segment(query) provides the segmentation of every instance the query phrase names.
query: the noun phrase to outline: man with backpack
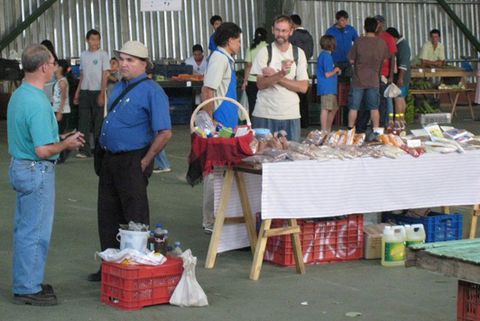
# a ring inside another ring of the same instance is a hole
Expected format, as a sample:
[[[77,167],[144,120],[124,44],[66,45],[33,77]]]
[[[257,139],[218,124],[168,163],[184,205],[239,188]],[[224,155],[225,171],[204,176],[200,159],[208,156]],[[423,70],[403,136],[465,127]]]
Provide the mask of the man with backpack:
[[[260,50],[253,63],[251,74],[257,75],[257,86],[259,90],[253,114],[253,128],[268,128],[273,132],[285,130],[289,140],[300,141],[300,113],[298,93],[305,93],[308,89],[307,61],[303,50],[289,43],[289,38],[293,33],[293,24],[290,17],[283,15],[276,18],[273,23],[272,30],[275,39],[273,43]]]

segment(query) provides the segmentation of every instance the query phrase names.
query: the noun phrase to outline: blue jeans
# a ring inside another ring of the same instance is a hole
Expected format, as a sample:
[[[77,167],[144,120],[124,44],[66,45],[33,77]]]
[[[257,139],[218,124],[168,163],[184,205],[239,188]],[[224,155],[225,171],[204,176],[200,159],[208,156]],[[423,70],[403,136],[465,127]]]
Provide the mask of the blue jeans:
[[[162,169],[171,168],[171,166],[164,148],[155,158],[154,168],[158,168]]]
[[[270,129],[271,133],[277,132],[284,129],[287,133],[287,139],[293,141],[300,141],[301,128],[301,124],[300,119],[280,120],[270,119],[266,118],[254,117],[252,123],[254,129],[257,128],[266,128]]]
[[[16,203],[13,242],[13,293],[18,294],[31,294],[39,292],[44,278],[45,267],[52,230],[54,215],[55,191],[55,165],[47,161],[36,161],[12,159],[9,171],[10,181],[16,193]]]

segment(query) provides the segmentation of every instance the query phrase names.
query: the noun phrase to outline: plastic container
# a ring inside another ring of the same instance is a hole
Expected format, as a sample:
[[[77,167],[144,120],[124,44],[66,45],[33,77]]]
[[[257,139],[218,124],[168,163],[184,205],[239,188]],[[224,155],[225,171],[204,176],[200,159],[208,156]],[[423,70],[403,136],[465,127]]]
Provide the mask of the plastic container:
[[[147,247],[148,238],[151,232],[147,231],[128,231],[130,230],[119,229],[119,232],[116,237],[120,244],[120,250],[127,249],[127,248],[134,249],[138,251],[144,251]]]
[[[155,252],[160,253],[165,256],[167,252],[168,238],[168,230],[164,229],[162,225],[163,224],[156,224],[156,227],[154,231],[155,251]]]
[[[177,242],[174,243],[174,247],[172,251],[172,256],[179,257],[181,254],[182,256],[183,251],[181,247],[181,243],[177,241]]]
[[[405,247],[406,235],[404,226],[386,226],[383,233],[382,240],[382,253],[381,264],[386,267],[404,266],[405,260]]]
[[[157,266],[137,265],[129,265],[107,262],[102,262],[101,295],[101,301],[109,305],[126,310],[137,310],[147,306],[168,303],[173,292],[181,277],[183,270],[183,261],[178,258],[168,257],[165,263]]]
[[[463,235],[462,233],[463,225],[463,215],[459,213],[446,214],[435,212],[431,212],[426,216],[420,216],[398,215],[388,214],[383,216],[384,222],[392,222],[399,225],[408,224],[423,224],[426,235],[426,243],[443,241],[456,240],[462,239]]]
[[[415,224],[411,225],[405,225],[406,239],[406,247],[407,247],[414,244],[418,244],[425,243],[426,236],[423,224]]]
[[[343,217],[315,220],[297,220],[297,223],[300,227],[300,241],[302,249],[303,261],[307,264],[320,264],[334,262],[357,260],[363,257],[364,242],[363,231],[363,215],[359,214],[354,214]],[[278,265],[287,266],[295,266],[293,245],[290,235],[277,236],[269,237],[267,244],[264,260]],[[271,227],[274,228],[287,226],[286,220],[273,220]]]

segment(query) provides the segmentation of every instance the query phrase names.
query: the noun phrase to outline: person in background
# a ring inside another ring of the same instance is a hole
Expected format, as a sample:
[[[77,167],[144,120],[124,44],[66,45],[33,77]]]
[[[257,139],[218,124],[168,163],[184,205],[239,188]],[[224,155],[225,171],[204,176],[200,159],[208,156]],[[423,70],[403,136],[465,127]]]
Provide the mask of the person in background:
[[[192,56],[188,57],[185,61],[185,64],[193,66],[193,74],[195,74],[204,75],[206,71],[207,65],[207,60],[205,56],[204,57],[204,52],[202,46],[199,44],[195,44],[192,48]]]
[[[348,55],[351,64],[354,65],[349,105],[348,130],[352,129],[356,124],[357,114],[360,109],[366,108],[369,112],[372,120],[374,133],[379,133],[379,128],[380,120],[378,108],[379,108],[379,86],[381,71],[384,61],[391,56],[385,42],[376,35],[378,23],[376,18],[369,17],[365,19],[364,26],[366,35],[359,38],[354,44]]]
[[[215,41],[217,48],[210,56],[208,65],[204,80],[204,84],[201,91],[202,95],[202,101],[218,96],[227,97],[237,100],[237,86],[236,75],[234,67],[234,59],[232,56],[238,53],[241,48],[241,29],[236,24],[229,22],[224,22],[217,30],[215,34]],[[219,123],[226,127],[235,128],[238,124],[239,117],[237,106],[230,102],[226,101],[219,102],[213,102],[205,106],[203,109],[214,121],[214,123]],[[213,230],[214,220],[214,197],[213,174],[204,177],[203,186],[202,226],[206,234],[211,234]]]
[[[91,157],[91,146],[89,137],[89,133],[93,130],[93,139],[95,143],[98,139],[104,115],[105,96],[110,66],[108,53],[100,49],[101,34],[95,29],[90,29],[86,35],[86,39],[88,46],[88,50],[82,52],[80,56],[80,69],[81,71],[79,83],[74,98],[74,104],[79,104],[79,128],[86,136],[86,144],[75,157],[82,158]]]
[[[317,64],[317,95],[321,95],[321,129],[330,132],[332,127],[333,121],[338,108],[337,97],[337,75],[341,74],[341,70],[339,67],[335,67],[334,64],[331,53],[335,50],[336,42],[334,37],[329,35],[323,35],[320,40],[320,44],[322,51],[318,57]]]
[[[332,58],[336,67],[338,67],[342,70],[341,77],[350,79],[352,75],[352,71],[350,63],[348,59],[348,54],[352,48],[353,44],[359,37],[356,29],[352,26],[348,24],[349,17],[348,13],[344,10],[339,10],[335,15],[336,23],[326,30],[326,34],[334,37],[336,41],[336,47],[332,54]]]
[[[289,16],[292,20],[294,31],[292,35],[290,36],[289,41],[291,44],[301,48],[304,52],[307,60],[313,56],[314,47],[314,43],[313,38],[309,32],[309,31],[302,27],[302,21],[300,16],[296,14]]]
[[[168,97],[160,86],[154,81],[147,77],[147,70],[152,64],[148,56],[148,49],[140,41],[127,41],[120,50],[114,50],[119,60],[122,79],[113,89],[108,107],[108,113],[103,123],[99,140],[99,145],[104,152],[98,172],[99,176],[98,195],[98,227],[101,250],[120,247],[116,237],[120,224],[126,224],[130,221],[150,225],[147,189],[149,178],[152,174],[154,157],[162,151],[172,136]],[[88,275],[88,281],[101,281],[101,271]]]
[[[13,235],[13,303],[40,306],[57,305],[57,298],[52,286],[44,283],[45,269],[55,212],[55,164],[59,153],[66,149],[71,150],[81,147],[84,142],[83,135],[79,132],[73,133],[60,141],[57,123],[49,100],[43,91],[45,83],[51,79],[56,65],[54,57],[44,45],[33,44],[24,49],[21,60],[25,76],[23,83],[12,95],[8,105],[7,125],[8,151],[12,157],[9,170],[10,182],[16,193],[16,202]]]
[[[304,51],[307,61],[313,56],[314,47],[314,43],[313,39],[311,35],[306,29],[302,27],[302,21],[300,16],[296,14],[289,16],[292,20],[294,31],[292,35],[290,36],[289,41],[291,44],[300,48]],[[308,97],[308,89],[306,93],[298,93],[300,101],[301,127],[303,128],[307,128],[309,124]]]
[[[59,130],[59,134],[64,134],[69,126],[69,118],[71,111],[69,93],[69,84],[66,76],[69,71],[71,67],[69,63],[65,60],[59,60],[56,67],[55,72],[55,76],[57,80],[53,88],[52,106],[57,122]],[[65,150],[60,153],[60,156],[57,163],[64,163],[68,156],[69,150]]]
[[[411,62],[411,51],[410,46],[408,42],[399,32],[396,28],[390,27],[385,31],[390,34],[395,38],[397,46],[397,52],[396,56],[397,66],[398,71],[394,78],[394,81],[401,91],[401,95],[394,99],[395,105],[395,114],[404,114],[406,109],[406,103],[405,99],[408,95],[409,85],[411,77],[411,70],[410,66]]]
[[[386,20],[382,15],[378,15],[374,17],[376,18],[378,24],[377,31],[377,36],[384,40],[388,47],[390,55],[389,58],[385,59],[384,63],[381,70],[381,79],[379,88],[380,100],[379,112],[380,112],[380,127],[386,127],[389,121],[388,117],[389,114],[393,113],[393,102],[392,98],[385,98],[384,93],[389,84],[393,83],[394,77],[394,72],[396,65],[396,61],[395,61],[397,50],[396,41],[393,36],[386,32],[385,31]]]
[[[51,79],[45,84],[44,91],[48,98],[50,102],[52,102],[53,92],[53,87],[56,81],[55,74],[53,74],[52,79]],[[56,64],[58,61],[58,57],[57,57],[55,49],[52,42],[50,40],[46,39],[41,42],[42,46],[43,45],[49,50],[54,58]]]
[[[476,74],[477,78],[477,82],[475,96],[474,102],[477,104],[480,104],[480,63],[478,63],[477,66],[477,72]],[[480,52],[478,57],[479,59],[480,62]]]
[[[242,90],[245,90],[248,96],[249,112],[250,117],[252,117],[252,113],[256,102],[258,90],[256,80],[256,76],[250,74],[253,62],[260,49],[267,46],[267,30],[261,27],[256,29],[254,34],[254,38],[249,49],[246,54],[245,60],[246,66],[245,64],[244,80],[242,86]]]
[[[214,31],[210,36],[209,40],[209,44],[208,49],[210,50],[210,54],[211,54],[216,50],[217,46],[214,39],[215,37],[215,33],[218,28],[223,22],[222,17],[218,15],[215,15],[210,18],[210,23],[212,26],[214,30]]]
[[[258,95],[253,114],[253,122],[254,128],[268,128],[272,133],[282,130],[286,130],[288,140],[300,141],[300,118],[299,97],[297,93],[306,93],[309,88],[306,57],[302,49],[290,44],[288,40],[293,32],[293,24],[290,17],[282,15],[274,19],[272,30],[274,41],[271,45],[271,56],[269,56],[269,46],[262,48],[258,53],[253,63],[251,74],[257,76]]]
[[[110,95],[113,88],[121,79],[121,72],[120,72],[118,59],[116,57],[112,57],[110,60],[110,69],[107,82],[107,100]]]
[[[419,56],[421,66],[426,67],[442,67],[445,63],[445,49],[443,45],[440,41],[441,35],[439,29],[434,29],[430,31],[430,41],[427,41],[422,47],[421,52]]]

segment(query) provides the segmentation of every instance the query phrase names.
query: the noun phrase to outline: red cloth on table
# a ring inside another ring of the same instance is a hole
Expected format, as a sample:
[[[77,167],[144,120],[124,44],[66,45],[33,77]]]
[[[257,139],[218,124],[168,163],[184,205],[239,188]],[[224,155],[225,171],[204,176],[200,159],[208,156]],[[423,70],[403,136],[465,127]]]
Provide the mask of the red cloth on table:
[[[251,131],[247,135],[239,137],[229,138],[203,138],[193,132],[191,150],[189,157],[189,169],[187,175],[187,180],[192,186],[200,182],[201,182],[203,176],[207,175],[212,171],[214,166],[231,166],[239,164],[244,158],[253,155],[250,145],[254,137]]]

